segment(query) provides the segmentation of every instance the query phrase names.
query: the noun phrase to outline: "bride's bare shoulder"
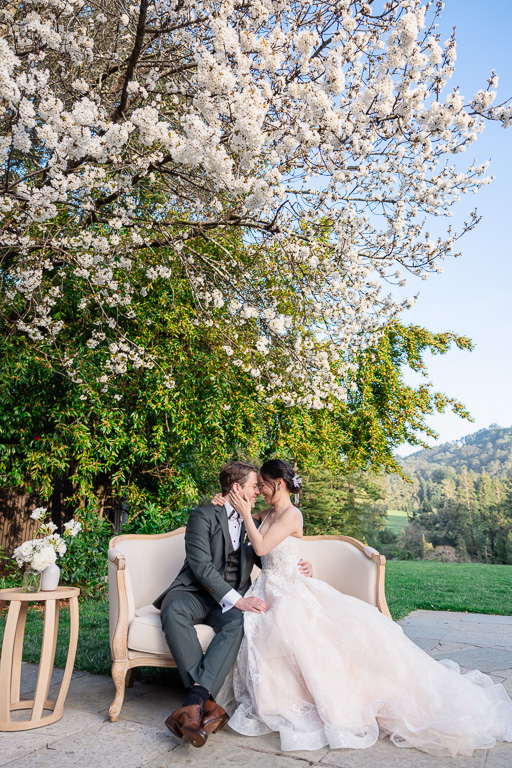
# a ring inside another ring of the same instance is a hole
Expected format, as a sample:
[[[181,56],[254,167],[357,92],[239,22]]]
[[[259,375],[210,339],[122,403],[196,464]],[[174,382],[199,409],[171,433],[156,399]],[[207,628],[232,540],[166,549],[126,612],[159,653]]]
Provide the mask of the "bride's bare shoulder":
[[[252,515],[253,519],[258,521],[261,522],[265,516],[269,513],[272,508],[273,507],[268,507]]]
[[[291,505],[282,515],[283,519],[286,519],[288,526],[295,526],[297,531],[302,531],[303,523],[303,518],[301,510],[297,506]]]

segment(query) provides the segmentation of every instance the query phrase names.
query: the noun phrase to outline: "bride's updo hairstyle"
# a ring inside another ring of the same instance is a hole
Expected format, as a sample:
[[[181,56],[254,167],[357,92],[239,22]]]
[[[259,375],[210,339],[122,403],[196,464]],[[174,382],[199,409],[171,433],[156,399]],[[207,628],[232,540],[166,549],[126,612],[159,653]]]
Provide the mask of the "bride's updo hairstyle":
[[[295,472],[291,465],[287,462],[280,459],[273,459],[264,463],[260,470],[260,477],[272,486],[276,491],[276,481],[281,477],[290,493],[298,494],[301,490],[302,486],[302,480]]]

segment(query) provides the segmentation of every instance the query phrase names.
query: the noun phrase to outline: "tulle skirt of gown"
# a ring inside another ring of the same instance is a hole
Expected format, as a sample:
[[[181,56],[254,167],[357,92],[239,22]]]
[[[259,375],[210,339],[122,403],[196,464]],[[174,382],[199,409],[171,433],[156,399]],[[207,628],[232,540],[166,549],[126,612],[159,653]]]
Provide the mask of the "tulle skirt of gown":
[[[368,748],[387,734],[398,747],[414,747],[434,755],[471,755],[473,750],[493,747],[496,741],[512,741],[512,702],[502,685],[493,683],[490,677],[477,671],[460,674],[458,665],[451,661],[436,661],[407,638],[400,626],[363,601],[341,593],[322,581],[300,576],[297,565],[300,555],[300,540],[289,536],[263,559],[263,570],[248,594],[260,597],[270,604],[267,614],[246,613],[244,617],[244,638],[234,667],[232,680],[224,686],[218,699],[226,705],[232,693],[237,704],[228,725],[246,736],[279,731],[282,750],[314,750],[327,745],[333,748]]]

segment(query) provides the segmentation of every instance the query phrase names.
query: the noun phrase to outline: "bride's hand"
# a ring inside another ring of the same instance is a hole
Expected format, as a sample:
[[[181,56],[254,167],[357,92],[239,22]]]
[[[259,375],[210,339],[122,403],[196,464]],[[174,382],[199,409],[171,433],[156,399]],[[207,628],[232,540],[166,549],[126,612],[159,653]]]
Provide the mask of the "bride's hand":
[[[225,500],[221,493],[217,493],[211,501],[211,504],[218,506],[224,506],[225,502]]]
[[[298,564],[300,573],[304,576],[309,578],[313,577],[313,569],[312,564],[308,561],[300,560]]]
[[[246,519],[251,516],[252,507],[250,502],[243,496],[239,492],[232,489],[229,496],[229,500],[232,506]]]

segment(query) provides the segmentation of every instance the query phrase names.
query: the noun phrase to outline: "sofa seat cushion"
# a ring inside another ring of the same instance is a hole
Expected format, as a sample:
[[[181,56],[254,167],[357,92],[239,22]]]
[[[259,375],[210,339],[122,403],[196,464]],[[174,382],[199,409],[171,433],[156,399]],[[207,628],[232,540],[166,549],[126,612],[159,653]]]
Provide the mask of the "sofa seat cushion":
[[[160,611],[150,604],[136,609],[134,617],[130,624],[128,634],[128,649],[167,656],[171,655],[161,626]],[[196,628],[199,641],[204,653],[215,635],[212,628],[206,625],[198,624]]]

